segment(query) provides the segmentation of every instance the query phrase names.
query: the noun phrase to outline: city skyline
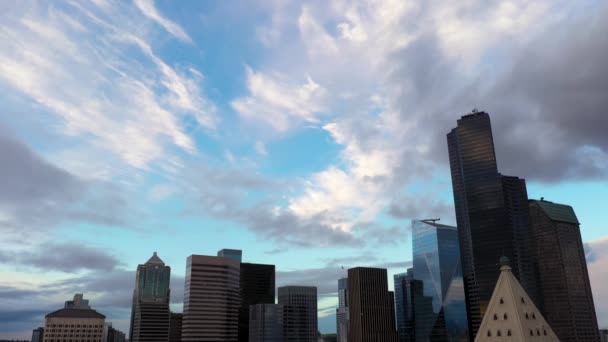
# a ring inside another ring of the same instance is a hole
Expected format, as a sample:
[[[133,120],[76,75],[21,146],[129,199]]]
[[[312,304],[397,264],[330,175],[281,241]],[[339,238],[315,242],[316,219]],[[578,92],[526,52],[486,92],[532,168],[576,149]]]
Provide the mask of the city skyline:
[[[0,338],[31,338],[32,330],[44,324],[44,316],[76,293],[83,293],[117,330],[128,332],[137,266],[156,250],[171,270],[171,312],[182,313],[187,262],[189,255],[214,255],[220,248],[243,250],[242,262],[276,265],[276,288],[289,285],[314,286],[318,289],[319,330],[324,334],[336,332],[337,283],[352,266],[387,268],[389,290],[393,290],[393,276],[412,267],[411,221],[441,217],[441,224],[457,226],[446,136],[461,117],[476,107],[491,116],[499,172],[525,179],[529,198],[573,206],[577,216],[600,328],[608,328],[608,251],[608,237],[602,213],[608,188],[608,119],[606,39],[608,4],[593,0],[570,2],[563,0],[472,2],[332,1],[277,2],[254,1],[232,6],[223,2],[162,2],[153,0],[52,2],[31,0],[0,3],[0,89],[2,93],[0,117],[0,286]],[[517,178],[504,178],[511,190],[518,185]]]

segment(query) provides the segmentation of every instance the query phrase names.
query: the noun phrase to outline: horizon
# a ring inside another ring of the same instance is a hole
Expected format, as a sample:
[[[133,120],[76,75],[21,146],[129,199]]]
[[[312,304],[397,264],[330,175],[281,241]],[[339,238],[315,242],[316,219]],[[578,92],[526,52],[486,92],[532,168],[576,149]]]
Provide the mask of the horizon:
[[[462,116],[477,110],[490,114],[498,171],[527,180],[528,197],[572,206],[579,220],[600,329],[608,324],[608,238],[602,212],[608,190],[608,40],[608,3],[599,1],[469,1],[465,3],[410,1],[253,1],[236,5],[225,2],[184,2],[91,0],[47,2],[31,0],[0,3],[0,90],[3,94],[0,115],[0,288],[0,339],[30,339],[32,330],[44,325],[44,315],[60,308],[78,292],[116,328],[128,334],[135,270],[155,252],[171,269],[171,310],[182,312],[186,257],[194,254],[214,256],[221,249],[242,249],[244,262],[276,265],[276,286],[291,285],[317,286],[320,332],[335,333],[338,283],[348,268],[362,266],[387,268],[389,288],[393,289],[393,274],[404,273],[412,262],[411,221],[440,217],[439,224],[456,225],[446,136]]]

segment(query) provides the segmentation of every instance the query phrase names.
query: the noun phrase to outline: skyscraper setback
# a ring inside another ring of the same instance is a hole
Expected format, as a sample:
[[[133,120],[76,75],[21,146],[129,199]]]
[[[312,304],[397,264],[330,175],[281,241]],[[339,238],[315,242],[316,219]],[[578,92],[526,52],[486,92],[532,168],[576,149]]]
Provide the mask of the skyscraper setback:
[[[211,341],[238,341],[238,316],[241,303],[240,292],[240,261],[232,258],[200,255],[191,255],[187,259],[184,300],[184,310],[182,324],[182,342]]]
[[[489,301],[499,272],[496,268],[496,262],[503,254],[512,261],[512,271],[533,300],[537,302],[537,288],[534,275],[531,250],[529,239],[528,209],[524,204],[527,199],[525,181],[516,177],[505,177],[498,172],[490,119],[488,113],[475,111],[458,120],[457,126],[447,136],[456,215],[458,228],[467,306],[468,319],[471,337],[475,336],[481,320]]]
[[[530,200],[530,213],[531,229],[535,242],[535,259],[537,263],[538,277],[538,283],[543,295],[542,300],[539,307],[561,342],[599,342],[597,321],[579,226],[579,221],[572,207],[543,200]]]
[[[129,341],[134,342],[155,342],[153,341],[165,342],[169,340],[170,313],[169,309],[170,295],[170,267],[165,265],[163,261],[159,258],[155,251],[153,255],[145,264],[138,266],[136,274],[136,284],[133,296],[133,300],[131,318],[130,334]],[[74,302],[77,302],[76,297]]]
[[[395,323],[394,294],[388,291],[388,286],[387,273],[386,269],[361,267],[348,269],[349,316],[349,341],[354,342],[397,342],[398,338]]]

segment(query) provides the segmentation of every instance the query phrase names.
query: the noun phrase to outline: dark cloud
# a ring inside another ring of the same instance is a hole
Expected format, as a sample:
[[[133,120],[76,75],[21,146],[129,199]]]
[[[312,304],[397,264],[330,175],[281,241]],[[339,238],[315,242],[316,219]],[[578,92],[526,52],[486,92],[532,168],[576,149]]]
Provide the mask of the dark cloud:
[[[9,299],[26,299],[38,294],[36,291],[30,290],[17,289],[15,288],[4,286],[0,286],[0,298]]]
[[[118,259],[106,252],[93,247],[72,243],[67,243],[63,244],[46,244],[41,246],[37,246],[33,252],[20,252],[15,258],[19,264],[38,268],[44,270],[56,270],[71,273],[76,273],[83,270],[112,271],[119,263]]]
[[[439,218],[443,218],[443,220],[448,221],[454,217],[454,209],[452,205],[434,198],[419,196],[411,197],[400,197],[391,201],[388,211],[389,215],[395,218],[412,220],[413,219]]]

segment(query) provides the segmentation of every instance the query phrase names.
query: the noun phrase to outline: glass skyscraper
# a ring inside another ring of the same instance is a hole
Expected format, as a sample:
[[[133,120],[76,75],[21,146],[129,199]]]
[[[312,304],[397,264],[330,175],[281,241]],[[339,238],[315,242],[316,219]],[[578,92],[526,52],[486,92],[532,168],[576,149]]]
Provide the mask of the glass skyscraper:
[[[348,342],[348,328],[349,324],[348,301],[348,278],[341,278],[338,282],[338,307],[336,310],[337,340],[339,342]]]
[[[169,337],[170,321],[170,313],[169,309],[170,295],[170,267],[165,265],[163,261],[159,258],[155,251],[153,255],[144,265],[138,265],[136,276],[136,286],[134,290],[129,341],[136,342],[140,342],[168,341]]]
[[[487,113],[474,111],[459,119],[456,127],[447,136],[451,174],[460,247],[468,317],[471,340],[475,336],[481,320],[489,302],[500,272],[494,263],[503,255],[511,260],[513,273],[533,300],[539,301],[533,267],[532,250],[530,244],[526,186],[524,179],[503,176],[498,171],[490,119]]]
[[[416,341],[468,341],[468,326],[459,245],[457,228],[439,224],[429,221],[422,221],[414,220],[412,224],[413,250],[413,278],[419,286],[413,286],[414,326]]]
[[[413,328],[414,320],[413,312],[412,281],[414,280],[413,273],[413,268],[409,268],[406,273],[395,274],[394,279],[395,307],[397,328],[400,342],[414,342]]]

